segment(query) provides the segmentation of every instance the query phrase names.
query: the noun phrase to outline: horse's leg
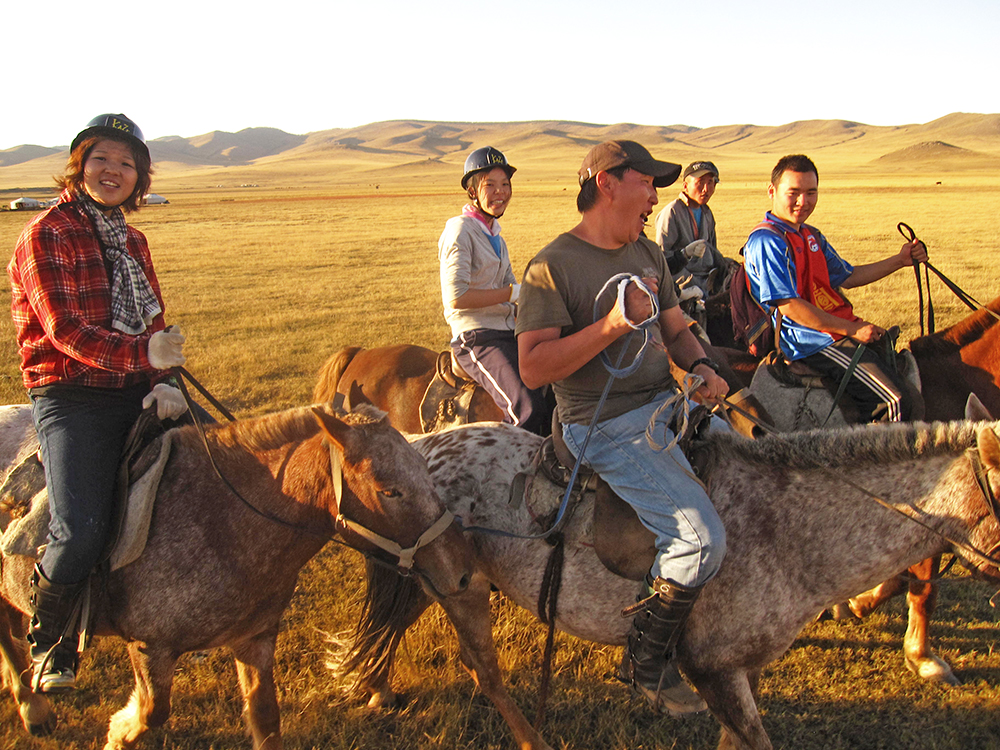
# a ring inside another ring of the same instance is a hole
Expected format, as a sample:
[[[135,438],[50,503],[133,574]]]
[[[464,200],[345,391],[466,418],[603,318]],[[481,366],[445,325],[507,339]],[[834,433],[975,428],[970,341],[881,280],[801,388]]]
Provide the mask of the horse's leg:
[[[178,655],[169,650],[134,641],[128,644],[128,650],[136,680],[136,684],[128,704],[111,717],[105,750],[127,750],[134,747],[139,738],[149,730],[164,725],[169,715],[172,680]]]
[[[418,588],[415,592],[412,603],[406,613],[401,626],[398,630],[398,636],[391,639],[385,662],[390,666],[371,678],[362,677],[361,688],[371,694],[366,707],[373,709],[394,708],[400,704],[399,696],[391,687],[392,668],[395,663],[395,656],[402,639],[402,635],[412,626],[434,601],[423,590]]]
[[[904,640],[904,657],[908,669],[923,679],[954,685],[962,684],[948,664],[932,652],[929,642],[929,622],[935,608],[938,589],[938,584],[932,581],[939,571],[941,558],[937,555],[909,568],[911,575],[907,597],[908,609],[908,625]]]
[[[504,687],[498,663],[492,631],[489,600],[490,584],[478,573],[468,589],[461,594],[444,598],[441,603],[458,635],[462,662],[478,686],[497,708],[512,731],[521,750],[552,750],[530,724]]]
[[[772,745],[764,729],[756,704],[754,693],[759,677],[759,673],[731,672],[688,674],[699,694],[704,698],[710,710],[722,727],[718,750],[772,750]]]
[[[29,684],[31,671],[25,643],[22,637],[24,631],[24,619],[20,612],[0,599],[0,657],[2,657],[2,669],[3,683],[9,686],[18,706],[18,710],[25,729],[34,736],[45,736],[53,733],[58,719],[48,699],[43,695],[33,694]]]
[[[273,672],[277,633],[276,628],[231,646],[234,655],[248,723],[253,740],[255,750],[281,750],[280,719]]]
[[[850,610],[856,617],[861,618],[865,617],[891,598],[902,593],[906,585],[905,577],[897,575],[869,590],[849,600],[848,605]]]

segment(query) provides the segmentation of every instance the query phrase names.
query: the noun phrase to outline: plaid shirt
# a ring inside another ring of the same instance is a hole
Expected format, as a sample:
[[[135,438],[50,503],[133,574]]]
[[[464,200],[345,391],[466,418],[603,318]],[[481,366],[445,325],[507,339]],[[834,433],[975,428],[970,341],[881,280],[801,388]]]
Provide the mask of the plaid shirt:
[[[164,329],[163,314],[156,316],[148,329],[140,335],[130,335],[111,329],[111,290],[103,252],[90,220],[72,201],[72,195],[65,190],[58,205],[41,214],[26,226],[19,239],[8,268],[12,291],[11,308],[21,359],[21,367],[24,385],[28,388],[57,383],[107,388],[121,388],[152,379],[157,372],[149,363],[147,355],[148,340],[152,333]],[[163,302],[144,235],[129,225],[126,243],[128,251],[141,265],[162,308]]]

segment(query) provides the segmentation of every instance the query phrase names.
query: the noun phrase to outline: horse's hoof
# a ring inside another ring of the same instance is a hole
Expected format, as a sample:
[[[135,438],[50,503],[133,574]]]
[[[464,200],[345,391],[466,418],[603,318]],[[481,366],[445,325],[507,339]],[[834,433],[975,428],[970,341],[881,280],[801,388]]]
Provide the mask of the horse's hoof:
[[[913,660],[908,658],[904,661],[909,671],[918,677],[924,680],[952,686],[958,686],[962,684],[948,664],[938,657],[933,655],[927,659]]]
[[[394,710],[403,708],[406,703],[406,699],[404,695],[391,691],[383,692],[373,693],[367,704],[367,708],[371,710]]]
[[[26,728],[29,733],[35,737],[45,737],[50,735],[55,731],[58,721],[57,717],[53,712],[47,719],[42,722],[33,724],[28,724]]]
[[[859,615],[853,611],[847,602],[843,602],[835,605],[829,609],[833,619],[838,621],[847,620],[855,620],[859,619]]]

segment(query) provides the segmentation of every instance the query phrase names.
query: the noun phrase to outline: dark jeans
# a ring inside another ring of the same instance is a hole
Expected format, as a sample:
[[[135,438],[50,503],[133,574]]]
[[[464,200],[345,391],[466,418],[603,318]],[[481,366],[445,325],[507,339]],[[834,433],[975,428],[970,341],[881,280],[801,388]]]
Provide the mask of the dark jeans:
[[[548,423],[551,411],[547,406],[544,389],[529,390],[521,380],[518,367],[518,353],[517,342],[513,332],[488,329],[474,329],[463,333],[450,345],[455,357],[468,374],[489,393],[503,414],[503,421],[523,428],[537,434],[544,434],[550,429]]]
[[[97,563],[106,545],[113,508],[116,475],[123,447],[132,426],[142,411],[142,399],[149,391],[148,383],[121,390],[58,386],[50,389],[42,395],[32,395],[32,412],[44,462],[51,518],[48,543],[40,563],[45,576],[55,584],[72,584],[85,579]]]

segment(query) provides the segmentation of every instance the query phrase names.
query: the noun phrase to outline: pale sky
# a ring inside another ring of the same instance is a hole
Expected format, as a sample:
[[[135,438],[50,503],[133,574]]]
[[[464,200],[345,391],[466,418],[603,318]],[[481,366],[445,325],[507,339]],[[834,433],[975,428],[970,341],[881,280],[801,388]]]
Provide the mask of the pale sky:
[[[758,0],[725,0],[638,2],[631,0],[510,0],[506,2],[382,0],[302,0],[258,4],[201,0],[142,0],[133,3],[88,5],[64,0],[6,4],[3,12],[5,77],[0,133],[0,150],[23,144],[64,145],[96,114],[119,111],[136,120],[148,139],[267,126],[298,134],[396,119],[493,122],[543,120],[706,126],[742,123],[773,125],[807,119],[846,119],[876,125],[923,123],[953,112],[1000,113],[1000,83],[995,49],[1000,33],[1000,3],[995,0]]]

